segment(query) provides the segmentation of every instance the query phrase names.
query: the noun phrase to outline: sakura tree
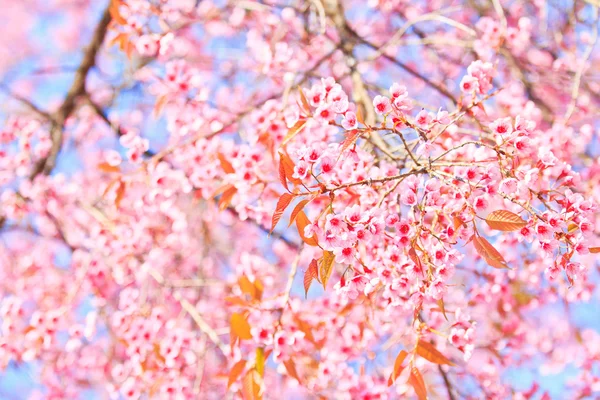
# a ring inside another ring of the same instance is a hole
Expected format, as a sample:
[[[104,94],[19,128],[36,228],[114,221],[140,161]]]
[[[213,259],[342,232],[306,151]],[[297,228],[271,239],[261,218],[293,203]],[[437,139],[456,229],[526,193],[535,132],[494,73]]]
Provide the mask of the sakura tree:
[[[0,134],[0,369],[29,371],[1,385],[4,398],[63,399],[88,398],[133,399],[510,399],[591,398],[600,394],[599,262],[600,242],[600,70],[598,1],[442,0],[216,0],[4,1],[0,43],[3,107]],[[19,393],[14,379],[31,379],[34,389]],[[587,302],[590,318],[580,318]],[[552,390],[551,380],[563,381]]]

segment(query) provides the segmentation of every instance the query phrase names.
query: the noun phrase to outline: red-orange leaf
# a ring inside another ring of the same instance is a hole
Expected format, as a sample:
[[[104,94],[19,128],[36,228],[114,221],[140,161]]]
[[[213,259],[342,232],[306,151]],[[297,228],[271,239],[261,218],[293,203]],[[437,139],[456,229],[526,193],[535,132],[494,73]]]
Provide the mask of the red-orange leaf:
[[[275,212],[272,217],[272,225],[270,231],[271,234],[281,218],[285,210],[289,205],[293,199],[294,199],[295,195],[287,193],[282,194],[277,203]]]
[[[232,367],[229,373],[227,388],[228,390],[230,387],[237,379],[243,371],[245,367],[246,363],[246,361],[244,360],[240,360]]]
[[[223,211],[224,210],[229,207],[233,197],[237,191],[237,190],[234,186],[230,186],[229,188],[225,190],[221,196],[221,197],[218,204],[219,206],[219,210]]]
[[[220,163],[222,169],[228,174],[234,173],[236,171],[235,170],[232,165],[225,157],[222,153],[218,153],[217,156]]]
[[[317,262],[314,258],[311,262],[304,275],[304,281],[305,297],[307,297],[307,293],[309,289],[313,279],[317,278],[318,274]]]
[[[294,208],[290,216],[290,220],[288,226],[288,227],[292,225],[294,222],[299,212],[302,211],[306,204],[312,200],[313,199],[307,199],[300,201]]]
[[[283,361],[283,363],[289,376],[290,376],[294,378],[300,383],[300,379],[297,373],[296,369],[295,364],[292,359],[290,359],[286,361]]]
[[[287,181],[286,172],[284,163],[282,159],[280,159],[279,166],[279,177],[280,181],[287,191],[289,192],[289,189]]]
[[[305,236],[304,230],[306,226],[308,226],[311,222],[303,211],[299,211],[295,219],[298,232],[303,241],[307,244],[311,246],[317,246],[318,242],[315,234],[310,237]]]
[[[232,332],[240,339],[251,339],[252,337],[250,329],[251,329],[250,325],[247,320],[244,316],[238,313],[234,313],[231,318],[230,324]]]
[[[495,268],[501,269],[505,268],[510,269],[506,262],[500,253],[484,238],[477,235],[475,235],[471,238],[478,254],[491,266]]]
[[[282,163],[287,181],[291,182],[295,184],[300,184],[301,180],[293,177],[295,165],[288,155],[282,152],[279,152],[280,156],[280,163]]]
[[[303,120],[298,120],[288,131],[285,137],[282,142],[281,146],[285,145],[292,139],[303,129],[306,124],[307,120],[305,119]]]
[[[119,184],[116,190],[115,203],[116,207],[119,208],[122,200],[125,194],[126,186],[125,182],[119,181]]]
[[[119,8],[119,6],[121,2],[117,0],[112,0],[111,3],[109,10],[110,14],[112,18],[117,24],[121,25],[125,25],[127,24],[127,20],[121,15]]]
[[[491,213],[487,216],[485,220],[489,227],[496,230],[505,231],[515,231],[520,229],[526,226],[527,222],[523,220],[520,216],[516,214],[506,210],[496,210]]]
[[[394,364],[394,368],[388,380],[388,386],[391,386],[400,375],[404,368],[402,365],[405,359],[408,355],[408,354],[405,350],[401,350],[397,357]]]
[[[436,364],[443,364],[452,366],[455,365],[440,352],[430,343],[422,340],[419,340],[417,344],[416,351],[417,354],[429,361]]]
[[[340,147],[340,154],[344,153],[344,151],[354,144],[360,136],[361,132],[359,130],[355,129],[350,131],[346,132],[345,138],[341,144]]]
[[[244,400],[257,400],[261,398],[260,393],[260,384],[261,378],[257,371],[253,370],[249,370],[243,379],[242,390],[242,396]]]
[[[318,261],[319,267],[319,276],[324,289],[326,289],[326,286],[329,279],[333,270],[334,261],[335,257],[333,252],[327,251],[323,251],[323,257]]]
[[[591,247],[590,249],[589,247],[589,252],[592,253],[600,253],[600,247]]]
[[[301,103],[303,107],[307,113],[310,113],[310,106],[302,89],[303,88],[299,88],[298,91],[300,97]]]
[[[427,400],[427,389],[423,379],[418,369],[413,367],[411,370],[410,376],[408,382],[413,388],[419,400]]]

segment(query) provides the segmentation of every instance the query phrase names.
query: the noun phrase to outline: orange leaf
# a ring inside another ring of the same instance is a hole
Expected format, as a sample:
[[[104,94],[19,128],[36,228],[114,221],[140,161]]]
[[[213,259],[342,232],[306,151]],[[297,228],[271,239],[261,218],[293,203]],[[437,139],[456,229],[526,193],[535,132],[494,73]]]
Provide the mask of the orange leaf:
[[[257,371],[253,370],[249,370],[243,379],[242,392],[242,396],[244,400],[256,400],[260,399],[260,383],[261,379]]]
[[[423,379],[418,369],[413,367],[411,370],[410,376],[408,382],[413,388],[419,400],[427,400],[427,389]]]
[[[300,184],[301,180],[293,177],[295,165],[288,155],[282,152],[279,152],[280,156],[280,163],[284,163],[283,164],[285,175],[288,181],[293,183],[296,184]]]
[[[112,0],[111,3],[109,10],[111,16],[114,21],[120,25],[126,25],[127,23],[126,19],[120,14],[119,5],[120,5],[120,1],[116,0]]]
[[[222,211],[229,207],[233,197],[237,191],[237,190],[233,185],[226,190],[224,192],[221,196],[221,197],[218,203],[219,209],[221,211]]]
[[[245,367],[246,361],[244,360],[240,360],[232,367],[229,373],[228,383],[227,385],[227,389],[231,388],[230,387],[237,379],[243,371]]]
[[[256,288],[254,284],[244,275],[238,279],[238,284],[243,293],[247,294],[251,297],[250,298],[254,299],[256,295]]]
[[[441,299],[437,300],[437,303],[440,308],[441,311],[443,315],[446,320],[447,321],[448,321],[447,314],[446,316],[445,304],[443,298],[439,298]]]
[[[589,247],[589,252],[592,253],[600,253],[600,247],[591,247],[590,249]]]
[[[221,167],[227,174],[233,173],[236,171],[235,170],[230,162],[226,159],[222,153],[218,153],[217,156],[219,160]]]
[[[109,43],[109,47],[114,45],[118,43],[121,50],[123,50],[124,45],[123,42],[127,40],[128,36],[128,34],[126,33],[120,33],[114,37]]]
[[[360,124],[365,125],[366,125],[364,118],[364,115],[362,110],[362,106],[358,105],[356,110],[356,114],[357,120]]]
[[[325,289],[332,272],[335,257],[333,253],[329,251],[323,251],[323,257],[318,261],[319,267],[319,276],[324,289]]]
[[[318,276],[318,271],[317,262],[314,258],[311,262],[304,275],[304,281],[305,297],[307,297],[307,293],[310,287],[312,280]]]
[[[396,379],[401,373],[404,368],[402,365],[405,359],[408,355],[408,353],[404,350],[400,351],[400,352],[396,358],[394,365],[394,369],[391,374],[388,380],[388,386],[390,386],[394,383]]]
[[[288,227],[292,225],[294,222],[299,212],[302,211],[306,204],[313,200],[311,199],[307,199],[300,201],[295,207],[290,216],[290,220],[288,226]]]
[[[444,364],[452,366],[455,365],[434,347],[434,345],[428,342],[421,340],[419,340],[417,344],[416,351],[417,354],[429,361],[436,364]]]
[[[97,165],[98,169],[104,172],[108,173],[121,172],[120,167],[118,166],[113,166],[105,162],[103,162]]]
[[[299,379],[295,365],[295,364],[292,359],[290,359],[286,361],[283,361],[283,363],[289,376],[293,377],[294,378],[299,382],[300,382],[300,377]]]
[[[280,181],[287,191],[289,192],[289,188],[287,183],[287,179],[285,167],[283,160],[280,157],[279,167],[279,171],[278,169],[279,175],[279,177]]]
[[[501,269],[503,268],[510,269],[502,256],[486,239],[477,235],[473,235],[472,240],[474,244],[476,250],[479,255],[491,266],[495,268]]]
[[[292,139],[303,129],[306,124],[307,120],[303,119],[305,120],[300,120],[295,123],[288,131],[285,137],[282,142],[281,146],[285,145]]]
[[[154,118],[158,118],[160,115],[162,111],[168,100],[168,99],[166,95],[161,95],[163,96],[158,97],[154,107],[153,112]]]
[[[250,325],[247,320],[244,316],[238,313],[234,313],[231,318],[230,325],[231,325],[231,329],[234,334],[241,339],[251,339],[252,337],[250,330],[251,329]]]
[[[118,208],[125,194],[126,186],[125,182],[119,181],[119,185],[116,190],[115,203],[116,207]]]
[[[350,131],[346,132],[345,137],[340,146],[340,155],[344,153],[344,151],[354,144],[355,144],[358,138],[360,137],[361,133],[359,130],[355,129]]]
[[[300,319],[299,317],[295,316],[294,319],[299,330],[305,334],[305,338],[309,341],[313,343],[317,343],[316,342],[312,333],[312,329],[310,324]]]
[[[239,297],[235,296],[227,296],[229,297],[225,297],[225,301],[230,304],[235,305],[243,306],[247,306],[249,305],[247,301]]]
[[[315,234],[311,237],[306,237],[304,233],[305,227],[309,225],[311,222],[303,211],[299,211],[295,219],[298,232],[303,241],[307,244],[311,246],[317,246],[318,242]]]
[[[420,271],[421,269],[422,271],[422,265],[421,261],[416,252],[413,246],[412,248],[412,245],[408,252],[408,254],[412,261],[416,264]]]
[[[298,88],[298,92],[300,97],[301,103],[303,107],[307,113],[310,113],[310,106],[308,102],[302,89],[303,88]]]
[[[506,210],[497,210],[489,214],[485,219],[486,222],[491,229],[503,231],[515,231],[520,229],[526,226],[527,222],[523,220],[520,216],[516,214]]]
[[[272,233],[284,212],[291,202],[295,197],[296,195],[287,193],[282,194],[277,203],[275,211],[272,216],[272,225],[270,231]]]

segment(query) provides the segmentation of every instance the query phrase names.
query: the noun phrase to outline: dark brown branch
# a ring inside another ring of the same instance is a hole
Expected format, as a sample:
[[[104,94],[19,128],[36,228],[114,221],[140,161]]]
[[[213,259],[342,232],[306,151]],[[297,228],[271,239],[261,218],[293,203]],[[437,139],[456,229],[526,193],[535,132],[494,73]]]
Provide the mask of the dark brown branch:
[[[456,400],[456,399],[452,390],[453,388],[451,383],[448,377],[446,372],[443,370],[441,365],[438,365],[438,369],[440,373],[442,376],[445,386],[447,390],[448,398],[450,400]]]
[[[72,83],[61,105],[51,120],[53,125],[50,133],[52,142],[52,146],[49,155],[37,163],[30,176],[31,180],[41,173],[50,174],[56,164],[57,158],[62,146],[64,125],[75,109],[77,101],[81,96],[85,94],[85,85],[89,71],[95,64],[96,57],[101,47],[106,35],[111,18],[110,9],[110,3],[104,11],[101,19],[95,29],[90,43],[85,52],[81,63],[77,69]]]

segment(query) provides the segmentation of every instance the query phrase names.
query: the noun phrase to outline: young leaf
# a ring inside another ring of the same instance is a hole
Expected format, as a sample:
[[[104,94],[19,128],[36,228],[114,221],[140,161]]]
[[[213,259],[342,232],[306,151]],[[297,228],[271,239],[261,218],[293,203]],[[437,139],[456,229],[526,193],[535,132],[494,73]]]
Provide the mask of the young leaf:
[[[280,159],[278,173],[279,171],[279,177],[280,181],[285,188],[288,192],[290,191],[288,186],[285,168],[284,163],[282,159]]]
[[[303,107],[307,113],[310,113],[310,106],[302,89],[303,88],[298,88],[298,92],[300,97],[301,103]]]
[[[238,279],[238,284],[242,292],[250,296],[250,298],[255,299],[256,297],[256,288],[254,284],[244,275]]]
[[[119,6],[121,2],[117,0],[112,0],[110,5],[109,10],[111,17],[117,24],[121,25],[125,25],[127,24],[127,20],[121,15],[119,8]]]
[[[515,231],[520,229],[526,226],[527,222],[525,221],[518,215],[506,210],[498,210],[494,211],[487,216],[485,220],[489,227],[492,229],[503,231]]]
[[[293,377],[295,379],[300,383],[300,379],[298,376],[297,370],[296,369],[295,364],[292,359],[287,359],[289,360],[283,361],[283,363],[289,376]]]
[[[401,350],[397,356],[394,364],[394,368],[388,380],[388,387],[391,386],[400,375],[404,368],[402,365],[405,359],[408,355],[409,354],[405,350]]]
[[[262,378],[264,375],[265,361],[266,357],[265,355],[264,348],[261,347],[256,349],[256,370]]]
[[[428,400],[427,393],[427,389],[423,379],[418,369],[413,367],[409,377],[408,382],[413,388],[419,400]]]
[[[448,320],[449,322],[447,315],[446,316],[445,304],[443,298],[439,298],[441,299],[437,300],[437,303],[440,308],[441,311],[443,315],[447,322]]]
[[[285,137],[282,142],[281,146],[285,145],[292,139],[303,129],[306,124],[307,120],[305,118],[304,120],[300,120],[295,123],[288,131]]]
[[[319,276],[324,289],[325,289],[332,272],[335,257],[333,252],[327,251],[323,251],[323,257],[319,261]]]
[[[311,262],[304,275],[304,280],[305,298],[307,297],[307,293],[310,287],[311,283],[313,279],[317,278],[318,275],[318,271],[317,262],[314,258]]]
[[[301,180],[293,177],[294,171],[294,167],[295,167],[293,162],[287,154],[283,152],[279,152],[280,158],[280,162],[281,164],[282,162],[284,171],[287,181],[291,182],[295,184],[300,184]]]
[[[234,195],[236,194],[237,190],[234,186],[230,186],[229,188],[224,191],[218,203],[219,209],[221,211],[222,211],[229,207],[230,204]]]
[[[290,216],[290,220],[288,226],[288,227],[292,225],[294,222],[299,212],[303,210],[307,203],[311,201],[313,199],[307,199],[300,201],[294,208]]]
[[[350,131],[346,132],[345,137],[340,146],[340,152],[339,150],[340,155],[344,153],[344,151],[354,144],[360,136],[361,132],[359,130],[355,129]]]
[[[221,166],[225,173],[230,174],[235,172],[235,170],[232,165],[225,157],[222,153],[218,153],[217,156]]]
[[[600,247],[591,247],[588,249],[590,253],[600,253]]]
[[[243,379],[242,384],[242,398],[245,400],[258,400],[261,398],[260,393],[260,386],[261,378],[256,370],[251,370],[246,373]]]
[[[442,365],[444,364],[452,366],[455,365],[434,347],[431,343],[419,339],[416,349],[416,353],[427,360],[433,363]]]
[[[116,207],[119,208],[122,200],[125,194],[126,186],[126,185],[123,181],[119,181],[119,184],[116,190],[115,203]]]
[[[246,363],[246,361],[244,360],[240,360],[232,367],[229,373],[227,388],[228,390],[230,387],[237,379],[243,371],[245,367]]]
[[[104,172],[108,173],[112,173],[119,172],[121,171],[119,166],[113,166],[105,162],[103,162],[97,165],[98,169]]]
[[[275,211],[272,217],[272,225],[269,233],[272,233],[284,212],[291,202],[294,199],[295,195],[287,193],[282,194],[277,203]]]
[[[153,111],[153,114],[155,119],[159,117],[162,112],[162,111],[168,100],[168,99],[167,95],[161,95],[161,96],[157,98]]]
[[[356,110],[356,114],[357,120],[360,124],[365,125],[366,125],[364,118],[363,107],[362,105],[358,105]]]
[[[472,239],[473,243],[478,254],[491,266],[495,268],[502,269],[510,269],[506,262],[500,253],[484,238],[477,235],[473,235],[471,239]]]
[[[311,246],[317,246],[318,242],[315,234],[310,237],[305,236],[304,230],[306,226],[308,226],[311,222],[302,210],[297,215],[295,220],[298,232],[303,241],[307,244]]]
[[[234,313],[231,318],[230,324],[232,332],[240,339],[251,339],[252,337],[250,330],[250,325],[244,316],[238,313]]]

